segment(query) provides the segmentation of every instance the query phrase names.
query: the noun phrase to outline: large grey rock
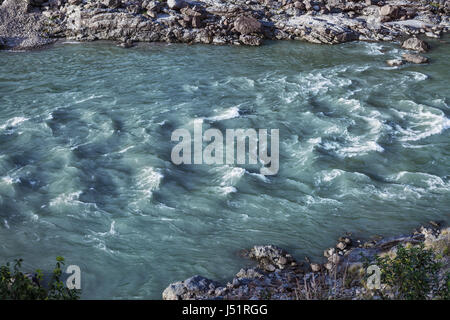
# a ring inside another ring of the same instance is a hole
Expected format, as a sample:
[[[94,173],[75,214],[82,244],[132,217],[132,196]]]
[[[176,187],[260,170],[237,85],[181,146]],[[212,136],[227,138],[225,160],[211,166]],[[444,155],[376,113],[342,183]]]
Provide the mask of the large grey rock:
[[[426,63],[429,61],[428,58],[425,57],[417,54],[408,54],[406,53],[402,55],[403,59],[409,62],[416,64],[421,64]]]
[[[219,288],[221,286],[216,282],[198,275],[197,275],[182,281],[173,283],[168,286],[163,292],[162,296],[163,300],[183,300],[200,299],[205,296]]]
[[[175,10],[179,10],[185,7],[188,4],[183,0],[167,0],[167,4],[169,8]]]
[[[234,29],[241,34],[248,35],[246,34],[259,33],[261,32],[262,24],[256,19],[252,17],[244,16],[240,16],[242,17],[237,18],[234,23]]]
[[[426,52],[428,51],[430,47],[429,46],[426,42],[415,37],[411,37],[403,42],[402,44],[402,48],[416,51],[421,52]]]

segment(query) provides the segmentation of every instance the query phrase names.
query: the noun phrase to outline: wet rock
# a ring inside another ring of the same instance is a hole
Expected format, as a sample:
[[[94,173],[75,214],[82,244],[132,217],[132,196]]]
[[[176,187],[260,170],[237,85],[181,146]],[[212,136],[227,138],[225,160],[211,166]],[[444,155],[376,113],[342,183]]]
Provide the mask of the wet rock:
[[[258,46],[262,45],[263,41],[261,37],[249,35],[240,35],[239,39],[242,44],[252,46]]]
[[[412,50],[419,52],[426,52],[428,51],[430,47],[426,42],[415,37],[411,37],[403,42],[402,44],[402,48]]]
[[[261,33],[262,24],[256,19],[252,17],[244,16],[240,16],[242,17],[237,18],[234,23],[234,29],[241,34],[246,35],[254,33]]]
[[[126,48],[130,48],[134,46],[132,41],[129,39],[127,39],[123,41],[118,44],[119,47]]]

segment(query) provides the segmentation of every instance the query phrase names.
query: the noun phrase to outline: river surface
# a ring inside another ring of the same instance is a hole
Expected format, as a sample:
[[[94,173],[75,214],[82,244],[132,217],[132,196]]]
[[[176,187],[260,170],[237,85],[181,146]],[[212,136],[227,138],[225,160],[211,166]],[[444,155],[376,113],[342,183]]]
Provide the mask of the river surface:
[[[198,45],[146,45],[126,50],[107,43],[63,43],[44,51],[16,53],[0,51],[0,263],[23,257],[27,268],[51,269],[56,255],[65,256],[67,263],[81,266],[83,299],[158,298],[169,283],[198,274],[224,282],[249,263],[238,256],[238,251],[256,244],[275,244],[287,249],[300,261],[306,256],[319,260],[324,249],[334,244],[335,238],[347,231],[360,235],[404,233],[431,219],[450,222],[450,47],[434,40],[429,65],[406,65],[399,68],[388,67],[384,60],[397,57],[403,52],[395,43],[351,43],[333,46],[316,45],[299,42],[270,42],[260,48]],[[171,133],[178,128],[191,128],[194,119],[203,119],[203,128],[263,128],[280,130],[280,170],[276,176],[261,176],[257,167],[231,165],[174,165],[171,161]]]

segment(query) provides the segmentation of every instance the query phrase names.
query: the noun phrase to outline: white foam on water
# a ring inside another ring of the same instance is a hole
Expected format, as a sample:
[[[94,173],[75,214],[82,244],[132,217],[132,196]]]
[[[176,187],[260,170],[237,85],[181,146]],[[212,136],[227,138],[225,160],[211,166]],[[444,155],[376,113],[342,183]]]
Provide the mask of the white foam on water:
[[[343,71],[337,67],[326,70],[310,73],[303,75],[299,75],[298,78],[303,93],[316,95],[326,93],[330,89],[335,88],[339,88],[351,85],[352,80],[339,76],[339,73]]]
[[[444,182],[441,177],[427,173],[402,171],[395,175],[387,178],[388,180],[405,185],[407,185],[418,188],[423,189],[428,189],[432,190],[440,188],[447,189],[449,188],[449,184]]]
[[[225,110],[219,114],[215,116],[206,118],[205,120],[214,121],[219,121],[231,119],[236,118],[240,116],[239,109],[239,108],[235,106]]]
[[[383,50],[383,45],[379,43],[369,42],[364,42],[364,45],[366,49],[366,53],[369,55],[375,56],[379,55],[383,55],[386,53],[383,53],[382,48]]]
[[[226,186],[222,187],[218,187],[219,193],[224,194],[222,195],[226,195],[232,193],[236,193],[237,191],[237,189],[235,187],[231,186]]]
[[[13,117],[5,122],[4,124],[0,126],[0,129],[3,130],[7,128],[13,127],[17,127],[18,126],[22,123],[30,119],[23,117]]]
[[[115,229],[115,223],[114,219],[111,223],[109,231],[105,232],[93,232],[97,235],[102,236],[112,236],[117,235],[117,231]]]
[[[221,186],[228,185],[233,185],[237,183],[245,173],[245,169],[237,167],[227,167],[230,168],[225,173],[222,178]]]
[[[438,109],[417,104],[412,101],[412,106],[411,111],[408,112],[395,110],[400,117],[407,122],[407,127],[403,129],[400,125],[396,125],[395,130],[400,134],[399,141],[416,141],[424,139],[433,135],[441,134],[446,130],[450,128],[450,119],[445,116],[444,112]]]
[[[77,191],[75,192],[69,193],[65,193],[61,194],[54,199],[50,201],[49,206],[68,205],[76,203],[78,203],[79,197],[82,193],[82,191]]]
[[[105,96],[103,95],[98,95],[92,94],[94,95],[91,95],[85,98],[79,99],[81,100],[77,100],[73,103],[78,104],[83,103],[88,101],[91,100],[99,98],[103,98]],[[88,113],[85,113],[85,115],[88,115]],[[92,112],[91,114],[93,114]]]
[[[9,176],[6,176],[2,177],[1,181],[6,184],[8,185],[12,185],[12,184],[20,182],[20,179],[18,178],[12,178],[12,177],[8,175]]]
[[[344,171],[337,169],[333,169],[330,171],[322,171],[320,180],[325,182],[329,182],[340,176],[344,173]]]
[[[141,170],[137,177],[137,185],[138,189],[142,191],[145,195],[147,197],[151,197],[154,191],[158,190],[161,182],[164,177],[161,173],[157,171],[152,167],[148,167]]]
[[[120,154],[124,153],[133,148],[134,148],[134,146],[130,146],[126,148],[119,151],[117,152]]]
[[[192,93],[198,90],[200,88],[197,86],[188,84],[184,84],[182,87],[184,91],[191,93]]]
[[[108,248],[107,249],[106,243],[104,239],[101,239],[93,235],[86,235],[85,238],[86,238],[88,243],[94,243],[94,247],[101,250],[111,254],[114,254],[114,251]]]
[[[407,72],[409,73],[409,74],[414,80],[419,81],[423,81],[429,78],[428,77],[426,74],[425,74],[418,72],[412,71]]]

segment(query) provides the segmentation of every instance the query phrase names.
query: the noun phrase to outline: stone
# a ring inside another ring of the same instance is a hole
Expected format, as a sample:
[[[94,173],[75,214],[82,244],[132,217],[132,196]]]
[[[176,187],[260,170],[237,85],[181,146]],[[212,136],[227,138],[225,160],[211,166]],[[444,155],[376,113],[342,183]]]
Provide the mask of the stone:
[[[418,54],[408,54],[406,53],[402,55],[402,56],[405,61],[410,62],[416,64],[421,64],[426,63],[429,61],[428,58],[425,57]]]
[[[204,25],[201,18],[198,16],[194,16],[193,18],[192,16],[191,24],[193,28],[202,28]]]
[[[430,47],[426,42],[415,37],[410,37],[412,38],[409,38],[402,43],[402,48],[412,50],[419,52],[426,52],[428,51]]]
[[[242,44],[252,46],[258,46],[262,45],[263,41],[261,38],[261,37],[249,35],[240,35],[239,39]]]
[[[326,249],[324,252],[324,256],[327,258],[334,254],[336,250],[334,249],[336,248],[328,248],[330,249]]]
[[[168,286],[163,292],[162,296],[163,300],[184,300],[198,298],[207,295],[209,291],[214,290],[214,291],[221,286],[216,282],[198,275],[197,275],[182,281],[173,283]]]
[[[388,5],[383,5],[379,10],[380,15],[383,16],[388,16],[393,18],[397,15],[398,11],[398,9],[396,6]]]
[[[321,266],[320,265],[316,263],[314,263],[310,264],[310,265],[312,272],[319,272],[321,270]]]
[[[234,23],[234,29],[241,34],[246,35],[254,33],[260,33],[262,28],[262,26],[260,22],[256,19],[252,17],[244,16],[240,16],[242,17],[237,18]]]
[[[389,60],[386,60],[386,62],[389,66],[393,67],[395,66],[399,66],[404,64],[404,61],[400,59],[393,59]]]
[[[340,242],[336,245],[336,249],[337,248],[341,250],[344,250],[347,246],[348,245],[344,242]]]
[[[187,6],[187,3],[183,0],[167,0],[167,4],[169,8],[175,10],[179,10]]]

